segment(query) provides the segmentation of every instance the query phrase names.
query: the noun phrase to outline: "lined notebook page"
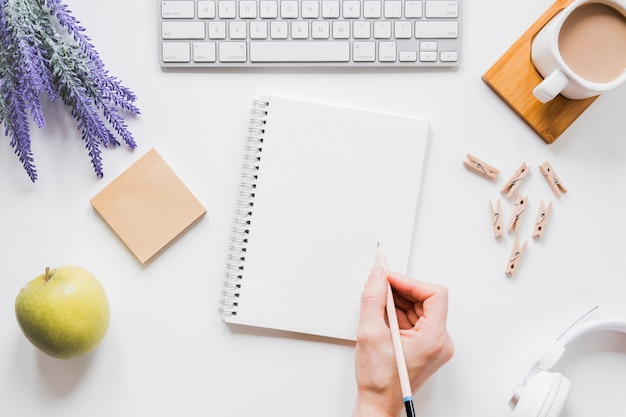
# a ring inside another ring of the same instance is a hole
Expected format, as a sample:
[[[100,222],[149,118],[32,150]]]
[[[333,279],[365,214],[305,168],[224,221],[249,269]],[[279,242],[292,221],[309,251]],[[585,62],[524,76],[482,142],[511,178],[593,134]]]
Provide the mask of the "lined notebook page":
[[[361,292],[374,261],[378,241],[385,250],[390,270],[407,272],[422,172],[430,123],[420,119],[329,106],[275,97],[262,97],[266,113],[256,113],[265,121],[259,134],[263,143],[250,139],[251,152],[245,159],[254,167],[248,165],[241,192],[250,196],[241,202],[241,215],[237,218],[232,258],[241,262],[230,266],[223,311],[227,322],[354,340],[359,317]]]

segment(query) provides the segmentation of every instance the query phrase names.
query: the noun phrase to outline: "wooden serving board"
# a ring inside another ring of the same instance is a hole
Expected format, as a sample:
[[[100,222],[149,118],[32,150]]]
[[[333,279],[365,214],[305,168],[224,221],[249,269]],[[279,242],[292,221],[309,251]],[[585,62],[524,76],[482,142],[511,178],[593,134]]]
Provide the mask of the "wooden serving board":
[[[555,15],[574,0],[557,0],[505,53],[481,78],[521,117],[533,128],[546,143],[552,143],[595,101],[596,97],[580,100],[571,100],[559,95],[547,103],[542,103],[533,96],[532,91],[543,79],[536,70],[531,60],[531,43],[536,33]]]

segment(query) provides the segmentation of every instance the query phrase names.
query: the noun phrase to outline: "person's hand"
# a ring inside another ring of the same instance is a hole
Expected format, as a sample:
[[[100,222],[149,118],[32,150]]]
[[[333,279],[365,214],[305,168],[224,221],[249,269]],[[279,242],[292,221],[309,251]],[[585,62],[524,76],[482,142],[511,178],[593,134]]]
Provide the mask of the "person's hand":
[[[363,292],[361,302],[361,312],[357,335],[355,366],[357,386],[357,399],[352,417],[398,417],[403,407],[403,401],[390,331],[386,315],[387,281],[393,289],[401,337],[412,389],[416,391],[442,366],[453,356],[454,348],[446,329],[448,305],[448,290],[442,286],[414,280],[401,274],[391,273],[387,276],[382,268],[374,267],[371,271]]]

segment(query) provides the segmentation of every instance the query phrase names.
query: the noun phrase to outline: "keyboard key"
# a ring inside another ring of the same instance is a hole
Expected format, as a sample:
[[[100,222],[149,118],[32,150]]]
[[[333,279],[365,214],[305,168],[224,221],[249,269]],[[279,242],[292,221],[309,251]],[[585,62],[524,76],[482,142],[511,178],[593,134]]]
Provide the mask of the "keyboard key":
[[[292,0],[280,0],[280,14],[282,18],[287,19],[294,19],[298,17],[299,9],[298,11],[299,5],[298,1]]]
[[[374,21],[374,39],[390,39],[392,35],[392,28],[391,21]]]
[[[214,22],[209,22],[208,27],[208,35],[209,39],[213,39],[217,40],[226,39],[226,22],[220,21]]]
[[[257,11],[256,7],[258,2],[251,0],[243,0],[239,2],[239,17],[243,19],[253,19],[257,17]]]
[[[394,37],[397,39],[410,39],[412,36],[412,25],[410,21],[394,21]]]
[[[251,39],[267,39],[268,36],[267,23],[266,21],[254,21],[250,23],[250,35]]]
[[[303,18],[308,19],[315,19],[319,17],[319,1],[315,0],[302,0],[302,10],[301,14]]]
[[[363,4],[363,14],[365,18],[372,19],[381,18],[381,10],[382,8],[381,1],[377,0],[366,0]]]
[[[191,19],[195,17],[195,5],[193,1],[163,1],[161,4],[161,14],[162,18],[167,19],[175,18],[176,19],[183,18],[187,18]]]
[[[197,5],[198,13],[198,17],[201,19],[212,19],[216,17],[216,5],[214,0],[207,1],[201,0],[203,1],[198,1]]]
[[[333,0],[322,0],[322,18],[329,18],[331,19],[340,17],[340,5],[339,1]]]
[[[355,21],[353,24],[353,37],[356,39],[369,39],[371,35],[371,23],[368,21]]]
[[[376,46],[375,42],[354,42],[353,47],[353,60],[356,62],[371,62],[375,61],[376,56],[375,47]]]
[[[247,59],[246,46],[246,42],[221,42],[219,45],[219,58],[220,62],[245,62]]]
[[[438,0],[436,1],[426,1],[425,16],[428,18],[454,18],[458,17],[458,1],[442,1]]]
[[[194,62],[216,62],[216,42],[194,42],[193,47],[193,58]]]
[[[230,39],[242,40],[247,38],[247,26],[246,22],[238,21],[230,21],[228,28],[229,32],[228,35]]]
[[[309,22],[303,21],[291,21],[291,37],[294,39],[307,39],[309,36]]]
[[[350,46],[349,42],[297,42],[293,41],[273,42],[262,42],[252,41],[250,44],[250,62],[348,62],[350,59]]]
[[[422,1],[406,1],[405,4],[405,15],[404,13],[405,18],[421,18],[422,16]]]
[[[163,42],[162,47],[162,58],[164,62],[178,63],[183,62],[189,62],[191,58],[190,53],[190,47],[189,42]]]
[[[222,19],[231,19],[236,17],[237,10],[236,9],[236,2],[231,0],[218,0],[218,16]]]
[[[162,39],[205,39],[205,24],[202,22],[162,22]]]
[[[350,23],[347,21],[332,21],[332,35],[334,39],[349,39],[350,35]]]
[[[343,8],[343,17],[348,19],[357,18],[361,16],[360,8],[361,4],[360,1],[345,0],[342,2]]]
[[[458,21],[420,21],[415,23],[415,38],[458,38]]]
[[[399,60],[402,62],[413,62],[417,61],[417,53],[414,51],[403,51],[399,52]]]
[[[420,61],[425,62],[435,62],[437,59],[437,54],[436,52],[424,51],[420,51]]]
[[[284,21],[272,21],[270,24],[270,37],[273,39],[287,39],[288,35],[288,23]]]
[[[437,51],[437,46],[438,48],[437,42],[433,41],[421,41],[419,45],[420,45],[420,51]]]
[[[456,62],[458,59],[458,53],[455,51],[442,51],[440,54],[440,60],[443,62]]]
[[[326,21],[313,21],[312,24],[312,39],[330,39],[330,22]]]
[[[402,18],[402,2],[397,0],[384,0],[384,18]]]
[[[379,55],[378,59],[382,62],[392,62],[396,60],[396,42],[379,42]]]
[[[266,19],[274,19],[278,17],[278,5],[277,1],[273,0],[263,0],[259,2],[260,6],[260,17]]]

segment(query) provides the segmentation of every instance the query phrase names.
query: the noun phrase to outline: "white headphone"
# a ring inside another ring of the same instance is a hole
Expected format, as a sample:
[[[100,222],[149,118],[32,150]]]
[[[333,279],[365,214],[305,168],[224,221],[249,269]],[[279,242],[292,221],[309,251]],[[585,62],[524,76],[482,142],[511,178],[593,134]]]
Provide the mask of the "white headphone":
[[[513,415],[517,417],[557,417],[561,412],[569,395],[572,383],[560,373],[549,371],[558,361],[569,344],[580,337],[587,334],[600,331],[612,331],[626,333],[626,321],[595,321],[583,324],[577,324],[580,318],[575,324],[558,338],[533,365],[526,379],[518,385],[513,394],[509,404],[513,411]]]

